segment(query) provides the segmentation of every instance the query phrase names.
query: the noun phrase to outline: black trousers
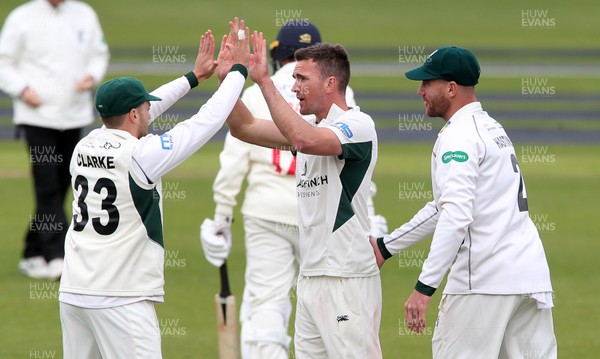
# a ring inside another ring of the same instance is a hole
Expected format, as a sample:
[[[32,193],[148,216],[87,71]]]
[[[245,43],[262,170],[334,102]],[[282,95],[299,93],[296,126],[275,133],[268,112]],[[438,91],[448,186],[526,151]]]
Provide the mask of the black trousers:
[[[73,151],[82,134],[80,128],[63,131],[34,126],[22,125],[27,143],[33,178],[35,195],[35,211],[30,216],[30,222],[25,239],[24,258],[43,256],[47,261],[64,257],[64,249],[65,235],[69,225],[65,214],[64,207],[65,198],[70,186],[70,177],[69,166]]]

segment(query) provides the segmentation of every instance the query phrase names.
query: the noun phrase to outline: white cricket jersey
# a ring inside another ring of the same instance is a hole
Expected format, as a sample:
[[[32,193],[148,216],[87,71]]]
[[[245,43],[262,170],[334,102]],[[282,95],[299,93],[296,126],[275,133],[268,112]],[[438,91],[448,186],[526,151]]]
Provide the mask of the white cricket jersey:
[[[315,126],[328,128],[334,132],[342,144],[342,154],[338,156],[326,156],[310,155],[299,152],[297,156],[297,194],[299,207],[300,253],[300,276],[314,276],[364,277],[378,274],[379,272],[369,240],[370,227],[367,204],[370,193],[371,180],[378,154],[378,141],[373,120],[357,107],[344,111],[333,104],[327,116]]]
[[[410,221],[382,239],[389,254],[395,254],[432,235],[433,239],[428,257],[424,263],[419,280],[421,284],[433,288],[438,288],[449,268],[450,270],[444,294],[517,294],[551,292],[552,288],[548,266],[543,246],[536,227],[529,216],[525,186],[513,145],[502,126],[483,111],[480,102],[473,102],[458,110],[441,130],[432,153],[431,168],[434,200],[426,204]]]
[[[223,150],[220,154],[220,169],[213,184],[213,197],[216,204],[215,212],[229,217],[233,217],[233,210],[237,203],[236,198],[240,191],[245,177],[247,181],[247,186],[241,211],[244,216],[250,216],[275,222],[293,225],[298,225],[298,208],[295,190],[296,157],[288,150],[272,149],[250,144],[237,139],[227,132]],[[295,80],[292,75],[297,62],[291,62],[281,67],[272,77],[273,83],[291,107],[299,114],[299,102],[292,90]],[[272,120],[271,115],[267,104],[258,85],[254,84],[245,90],[241,99],[249,110],[256,118]],[[352,89],[348,87],[346,93],[346,99],[348,106],[352,107],[356,106]],[[315,118],[311,115],[303,117],[308,121]]]
[[[151,134],[138,139],[125,131],[105,128],[96,129],[78,143],[73,155],[71,169],[74,198],[73,205],[73,221],[66,235],[64,268],[60,287],[61,301],[77,305],[88,303],[90,307],[106,302],[106,297],[149,297],[160,300],[164,292],[164,246],[163,239],[161,177],[186,159],[208,141],[222,126],[241,93],[245,79],[237,70],[228,74],[217,91],[193,117],[176,125],[173,129],[160,136]],[[151,93],[164,101],[151,102],[151,119],[154,119],[190,90],[190,83],[183,76]],[[97,301],[76,295],[99,296]]]

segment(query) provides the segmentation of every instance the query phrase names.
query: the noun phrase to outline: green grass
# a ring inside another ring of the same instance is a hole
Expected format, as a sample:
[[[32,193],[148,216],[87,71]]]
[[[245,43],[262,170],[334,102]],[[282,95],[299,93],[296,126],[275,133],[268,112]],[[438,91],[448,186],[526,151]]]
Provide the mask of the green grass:
[[[594,283],[600,272],[596,264],[600,247],[595,219],[594,196],[600,192],[600,147],[587,145],[548,145],[531,143],[515,145],[520,160],[527,151],[542,150],[549,155],[544,161],[521,163],[526,180],[531,216],[539,219],[556,295],[554,317],[560,358],[596,358],[600,345],[595,339],[600,318],[594,315],[600,290]],[[200,221],[213,213],[211,185],[218,168],[218,154],[223,144],[211,142],[162,180],[179,191],[180,199],[164,200],[164,224],[167,253],[166,284],[166,302],[156,306],[163,330],[163,353],[165,358],[215,358],[216,354],[214,295],[218,290],[218,272],[205,261],[199,243],[198,234]],[[4,204],[0,207],[0,227],[3,231],[3,250],[0,254],[0,279],[3,284],[3,294],[0,298],[3,322],[0,332],[5,344],[0,348],[0,358],[28,358],[32,351],[54,351],[60,358],[61,338],[56,295],[58,284],[28,279],[19,274],[16,269],[22,246],[22,238],[32,209],[31,186],[24,143],[3,140],[0,144],[0,158],[3,168],[0,178],[0,194]],[[425,202],[416,199],[400,200],[401,186],[422,184],[424,192],[430,191],[429,162],[432,144],[397,144],[385,143],[380,145],[380,156],[374,179],[379,189],[375,200],[377,211],[387,217],[391,229],[407,221]],[[384,300],[380,334],[385,358],[430,358],[431,330],[420,336],[408,333],[401,324],[403,304],[411,292],[420,268],[410,261],[393,258],[384,267],[382,273]],[[241,221],[234,223],[234,245],[229,262],[233,291],[240,298],[243,286],[244,251]],[[428,323],[434,324],[440,293],[435,293],[428,315]],[[410,249],[411,255],[418,258],[426,253],[429,243],[426,241]]]

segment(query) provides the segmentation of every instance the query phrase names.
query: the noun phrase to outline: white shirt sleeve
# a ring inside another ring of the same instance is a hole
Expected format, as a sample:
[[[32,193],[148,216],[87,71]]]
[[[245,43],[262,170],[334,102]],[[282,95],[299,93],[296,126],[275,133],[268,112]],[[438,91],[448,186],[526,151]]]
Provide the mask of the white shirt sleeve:
[[[437,201],[437,207],[439,211],[439,216],[428,256],[423,265],[422,271],[419,277],[420,282],[432,288],[438,288],[455,258],[462,244],[468,238],[468,227],[473,221],[473,207],[478,177],[479,157],[476,143],[468,138],[455,138],[449,137],[440,142],[436,155],[436,168],[434,180],[437,186],[439,194]],[[462,151],[468,155],[467,161],[444,160],[444,153]]]
[[[21,25],[25,26],[25,24],[20,24],[14,11],[7,18],[0,34],[0,88],[10,96],[15,98],[20,96],[22,92],[28,84],[23,76],[20,76],[16,66],[19,58],[21,57],[21,50],[23,46],[23,33],[21,29]]]
[[[391,233],[383,237],[383,244],[389,253],[386,257],[394,255],[431,236],[434,232],[439,217],[439,213],[433,201],[426,204],[422,209],[417,212],[410,221],[397,228]]]
[[[86,68],[86,72],[93,77],[96,83],[100,82],[103,78],[106,72],[110,58],[108,46],[105,41],[103,32],[95,12],[90,8],[92,15],[90,16],[93,20],[90,48],[88,54],[88,60]]]
[[[162,86],[151,92],[152,95],[161,98],[161,101],[151,101],[151,106],[149,111],[150,115],[150,124],[163,113],[189,92],[191,88],[189,82],[185,76],[182,76]]]
[[[250,166],[250,157],[251,145],[235,138],[229,133],[227,133],[223,149],[219,156],[220,164],[220,168],[214,181],[213,186],[213,198],[216,204],[215,212],[228,217],[233,217],[233,210],[237,203],[236,197],[241,190],[242,185]]]
[[[140,139],[133,151],[133,161],[145,175],[142,179],[151,182],[155,182],[194,153],[208,141],[223,125],[226,119],[232,110],[242,90],[245,80],[244,76],[239,71],[232,71],[226,77],[219,88],[200,110],[189,119],[178,124],[172,129],[162,135],[147,135]]]

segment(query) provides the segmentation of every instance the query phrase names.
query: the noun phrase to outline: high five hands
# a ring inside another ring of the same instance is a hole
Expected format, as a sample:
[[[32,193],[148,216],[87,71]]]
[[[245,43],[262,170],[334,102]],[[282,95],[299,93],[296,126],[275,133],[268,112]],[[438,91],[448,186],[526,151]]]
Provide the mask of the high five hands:
[[[223,80],[234,64],[240,64],[248,68],[250,62],[249,29],[245,25],[245,21],[235,17],[234,20],[229,22],[230,31],[229,34],[223,36],[221,46],[218,56],[217,76],[220,83]]]
[[[217,77],[221,82],[234,64],[238,63],[245,66],[249,71],[251,80],[260,85],[261,83],[270,79],[267,52],[266,40],[261,32],[255,31],[250,34],[249,28],[245,25],[245,21],[235,17],[234,20],[229,22],[230,29],[229,34],[223,36],[222,42],[217,61],[218,65],[217,70]],[[250,42],[252,42],[253,54],[250,53]]]

